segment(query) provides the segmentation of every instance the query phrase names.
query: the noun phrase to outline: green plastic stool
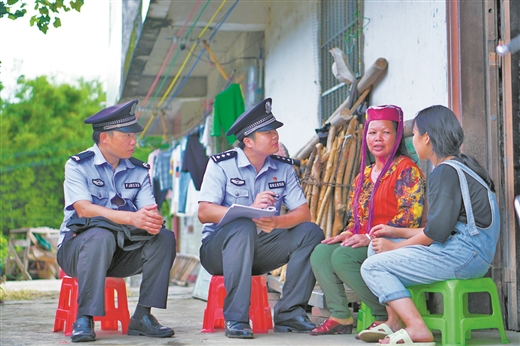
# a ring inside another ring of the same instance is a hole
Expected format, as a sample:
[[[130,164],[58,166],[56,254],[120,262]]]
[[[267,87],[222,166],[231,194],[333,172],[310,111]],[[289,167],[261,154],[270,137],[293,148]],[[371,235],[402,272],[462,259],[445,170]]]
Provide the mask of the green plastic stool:
[[[500,332],[501,340],[503,344],[509,343],[506,337],[497,289],[495,284],[490,277],[464,280],[451,280],[430,284],[411,286],[407,288],[412,293],[412,298],[419,312],[430,330],[440,330],[442,335],[442,345],[466,345],[466,339],[471,339],[471,330],[480,329],[492,329],[497,328]],[[486,292],[490,295],[492,306],[492,314],[471,314],[468,310],[468,293],[478,293],[481,292]],[[428,310],[426,304],[426,297],[425,293],[441,293],[443,297],[443,314],[431,314]]]
[[[374,317],[372,315],[371,310],[363,301],[358,311],[357,320],[356,332],[358,333],[368,328],[374,321]]]

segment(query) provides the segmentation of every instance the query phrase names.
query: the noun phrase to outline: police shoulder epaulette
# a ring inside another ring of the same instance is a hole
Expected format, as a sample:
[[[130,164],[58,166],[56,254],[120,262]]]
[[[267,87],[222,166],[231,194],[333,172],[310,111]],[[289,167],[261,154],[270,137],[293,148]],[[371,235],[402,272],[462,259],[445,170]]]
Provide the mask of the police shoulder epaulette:
[[[270,155],[271,158],[288,164],[299,166],[301,161],[290,158],[288,158],[283,156],[275,155]]]
[[[132,157],[129,159],[135,166],[144,168],[149,169],[150,169],[150,165],[149,164],[135,158]]]
[[[86,159],[95,155],[96,154],[92,151],[85,151],[78,154],[70,156],[70,159],[74,160],[76,162],[80,162]]]
[[[234,150],[231,150],[210,156],[212,160],[216,163],[233,158],[237,156],[237,152]]]

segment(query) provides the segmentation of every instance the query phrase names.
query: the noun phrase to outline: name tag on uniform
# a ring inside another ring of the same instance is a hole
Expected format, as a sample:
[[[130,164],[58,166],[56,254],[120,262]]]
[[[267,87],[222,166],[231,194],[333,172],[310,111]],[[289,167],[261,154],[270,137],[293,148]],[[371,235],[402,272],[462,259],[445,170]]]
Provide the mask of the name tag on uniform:
[[[126,189],[136,189],[141,188],[141,184],[138,182],[133,182],[129,183],[126,183],[124,184]]]
[[[268,185],[270,189],[283,188],[286,186],[285,181],[278,181],[276,182],[269,182]]]

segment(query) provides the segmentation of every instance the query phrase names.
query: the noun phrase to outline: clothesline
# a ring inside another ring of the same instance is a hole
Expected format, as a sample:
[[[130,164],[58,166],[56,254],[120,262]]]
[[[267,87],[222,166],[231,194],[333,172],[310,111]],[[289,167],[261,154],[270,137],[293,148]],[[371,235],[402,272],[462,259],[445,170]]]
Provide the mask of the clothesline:
[[[182,89],[191,75],[191,74],[203,55],[206,50],[207,49],[203,48],[200,53],[187,75],[184,77],[182,81],[175,90],[165,107],[167,109]],[[156,108],[160,108],[163,103],[170,93],[172,89],[194,50],[197,45],[198,44],[194,44],[190,50],[187,56],[180,69],[177,73],[175,77],[159,102]],[[211,40],[219,30],[221,26],[227,19],[236,6],[240,0],[236,0],[235,2],[223,17],[215,28],[212,34],[210,35],[209,40]],[[198,40],[202,37],[206,30],[213,21],[215,17],[224,5],[226,1],[223,1],[212,17],[209,22],[199,35]],[[146,125],[143,132],[141,136],[145,136],[153,122],[157,120],[153,114],[150,119]],[[162,89],[162,83],[161,86]]]
[[[192,9],[186,20],[184,24],[177,34],[175,38],[165,59],[164,60],[162,65],[156,77],[145,98],[142,103],[142,107],[146,106],[149,97],[153,91],[162,73],[175,46],[177,41],[184,30],[187,24],[191,18],[199,4],[201,0],[198,0]],[[189,34],[198,21],[198,17],[197,19],[188,33]],[[203,9],[200,14],[202,14],[210,0],[208,0],[205,7]],[[164,79],[164,81],[169,74],[169,70],[167,75]],[[172,64],[173,65],[176,59],[175,58]],[[162,84],[161,86],[157,92],[162,88]],[[179,48],[179,52],[181,51]]]
[[[211,116],[211,114],[207,114],[209,115],[204,116],[204,115],[200,118],[188,129],[179,134],[172,137],[175,141],[175,139],[179,139],[193,133],[196,128],[201,126],[206,120],[206,118],[207,116]]]

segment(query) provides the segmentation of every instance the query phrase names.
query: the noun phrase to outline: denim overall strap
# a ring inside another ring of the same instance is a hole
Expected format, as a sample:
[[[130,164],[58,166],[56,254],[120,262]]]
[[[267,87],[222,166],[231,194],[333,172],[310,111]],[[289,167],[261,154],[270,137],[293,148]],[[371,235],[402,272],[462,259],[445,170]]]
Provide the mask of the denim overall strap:
[[[477,229],[473,212],[471,202],[467,180],[463,172],[463,171],[467,173],[474,178],[480,183],[487,188],[487,184],[485,184],[481,178],[471,170],[464,165],[454,160],[450,160],[440,163],[442,164],[446,164],[454,168],[457,172],[459,178],[463,200],[466,212],[467,220],[467,225],[469,234],[473,236],[479,234],[479,230]]]

